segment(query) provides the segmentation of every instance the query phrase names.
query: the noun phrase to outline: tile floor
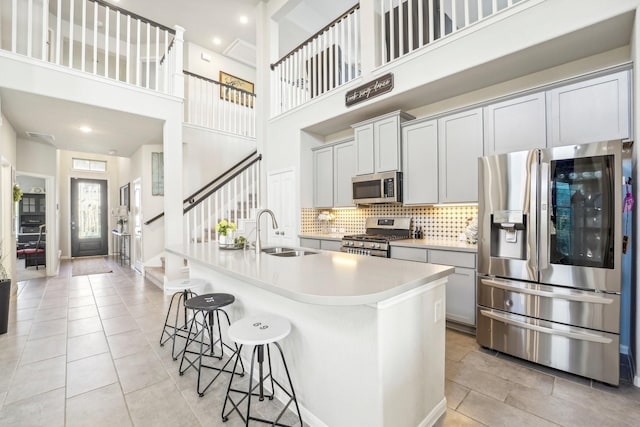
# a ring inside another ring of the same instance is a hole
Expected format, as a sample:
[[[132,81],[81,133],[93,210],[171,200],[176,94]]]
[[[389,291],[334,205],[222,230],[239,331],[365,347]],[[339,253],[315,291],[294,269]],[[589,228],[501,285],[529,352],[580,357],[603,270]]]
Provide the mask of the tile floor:
[[[158,288],[127,268],[123,270],[110,260],[114,272],[106,274],[71,277],[71,263],[63,263],[59,277],[19,282],[17,297],[11,303],[9,333],[0,336],[0,426],[243,426],[238,416],[233,416],[224,425],[219,419],[226,381],[216,382],[201,399],[195,391],[195,371],[178,376],[178,362],[172,360],[169,346],[161,347],[157,344],[169,300]],[[638,426],[640,418],[640,390],[626,383],[618,389],[525,362],[478,347],[471,336],[447,330],[446,361],[446,393],[448,410],[437,426],[487,425],[492,426],[544,426],[548,425],[579,426]],[[256,410],[268,418],[280,409],[266,400]]]

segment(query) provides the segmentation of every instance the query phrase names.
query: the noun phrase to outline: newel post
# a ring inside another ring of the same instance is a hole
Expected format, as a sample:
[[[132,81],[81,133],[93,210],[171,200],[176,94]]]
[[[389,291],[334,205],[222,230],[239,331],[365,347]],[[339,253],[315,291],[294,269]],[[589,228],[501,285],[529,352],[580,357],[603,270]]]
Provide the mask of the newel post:
[[[184,76],[183,72],[184,68],[184,34],[185,30],[182,26],[174,25],[175,35],[173,46],[175,58],[175,66],[172,72],[173,81],[172,82],[173,91],[172,95],[177,97],[184,98]]]

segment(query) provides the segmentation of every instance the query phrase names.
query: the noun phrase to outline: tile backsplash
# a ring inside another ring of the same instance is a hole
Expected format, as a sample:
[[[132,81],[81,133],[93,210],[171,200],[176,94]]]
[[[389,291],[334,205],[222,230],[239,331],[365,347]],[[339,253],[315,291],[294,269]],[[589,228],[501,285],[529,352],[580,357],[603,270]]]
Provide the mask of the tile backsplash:
[[[337,209],[333,210],[309,208],[302,208],[301,213],[301,233],[319,233],[335,230],[340,233],[344,228],[344,234],[356,234],[365,232],[365,218],[373,216],[410,216],[412,220],[412,232],[416,229],[421,230],[424,238],[442,240],[458,240],[459,234],[464,232],[469,222],[478,216],[478,205],[434,206],[428,206],[408,207],[382,204],[354,209]],[[328,222],[318,220],[318,215],[328,210],[335,218]]]

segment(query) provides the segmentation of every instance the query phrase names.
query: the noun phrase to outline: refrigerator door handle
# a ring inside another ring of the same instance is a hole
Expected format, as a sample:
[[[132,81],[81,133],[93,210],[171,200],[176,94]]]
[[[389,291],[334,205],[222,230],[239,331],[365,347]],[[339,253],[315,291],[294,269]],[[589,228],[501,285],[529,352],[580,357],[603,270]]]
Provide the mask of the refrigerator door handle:
[[[538,217],[540,234],[539,239],[539,266],[540,270],[546,270],[549,266],[549,218],[550,220],[549,207],[550,199],[549,194],[550,174],[549,167],[549,163],[545,162],[541,162],[540,169],[540,195],[539,218]]]
[[[559,299],[564,299],[569,301],[607,305],[612,304],[614,300],[601,295],[591,295],[579,292],[573,291],[569,293],[558,293],[551,291],[536,289],[531,289],[511,284],[506,281],[502,281],[491,279],[481,279],[481,283],[486,285],[505,290],[535,296]]]
[[[581,332],[563,331],[531,324],[515,319],[511,318],[509,314],[486,310],[480,310],[481,314],[491,319],[511,325],[541,333],[560,336],[568,338],[604,344],[609,344],[613,341],[609,338],[594,334],[585,332]]]

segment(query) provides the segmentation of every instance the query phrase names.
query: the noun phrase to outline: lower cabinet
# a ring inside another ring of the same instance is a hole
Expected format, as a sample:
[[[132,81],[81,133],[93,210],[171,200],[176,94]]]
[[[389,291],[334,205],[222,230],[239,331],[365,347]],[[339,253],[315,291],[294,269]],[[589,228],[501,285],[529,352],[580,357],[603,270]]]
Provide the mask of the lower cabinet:
[[[305,238],[300,238],[300,246],[308,248],[325,250],[334,251],[340,251],[341,245],[341,241],[325,239]]]
[[[446,285],[446,316],[447,320],[467,326],[475,327],[476,300],[475,277],[476,257],[475,253],[396,246],[391,246],[391,258],[451,266],[455,267],[455,272],[448,276],[448,281]]]

